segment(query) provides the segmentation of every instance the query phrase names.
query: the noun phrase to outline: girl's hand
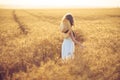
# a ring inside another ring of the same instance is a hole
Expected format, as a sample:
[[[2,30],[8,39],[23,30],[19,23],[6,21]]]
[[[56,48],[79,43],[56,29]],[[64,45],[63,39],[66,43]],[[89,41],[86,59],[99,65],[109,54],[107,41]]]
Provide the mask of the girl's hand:
[[[84,47],[81,43],[80,46],[83,50],[85,47],[85,45]]]

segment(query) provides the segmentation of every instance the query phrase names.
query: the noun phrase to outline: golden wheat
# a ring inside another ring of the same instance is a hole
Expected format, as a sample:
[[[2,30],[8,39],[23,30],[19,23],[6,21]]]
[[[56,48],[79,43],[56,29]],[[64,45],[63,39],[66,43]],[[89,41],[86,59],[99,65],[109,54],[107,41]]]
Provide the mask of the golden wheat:
[[[120,76],[119,74],[120,66],[120,26],[120,9],[52,9],[30,10],[7,10],[1,9],[0,12],[0,80],[55,80],[119,80]],[[68,12],[72,13],[75,19],[75,25],[73,28],[76,34],[78,40],[86,47],[83,49],[76,45],[75,58],[76,59],[71,60],[66,63],[63,64],[60,57],[61,50],[61,46],[63,39],[63,35],[59,30],[59,24],[62,17],[62,16]]]

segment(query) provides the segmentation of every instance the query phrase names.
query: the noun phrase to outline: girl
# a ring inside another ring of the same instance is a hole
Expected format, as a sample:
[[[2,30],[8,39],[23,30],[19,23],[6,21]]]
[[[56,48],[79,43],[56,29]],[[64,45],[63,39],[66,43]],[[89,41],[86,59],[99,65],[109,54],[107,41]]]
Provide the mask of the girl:
[[[68,13],[64,15],[61,22],[60,26],[62,34],[63,32],[64,34],[64,40],[62,44],[62,51],[61,55],[63,60],[65,60],[69,58],[73,58],[74,55],[73,55],[75,48],[75,43],[81,45],[79,46],[83,46],[79,43],[81,42],[79,42],[75,39],[75,35],[72,29],[73,24],[74,26],[74,21],[73,16],[69,13]]]

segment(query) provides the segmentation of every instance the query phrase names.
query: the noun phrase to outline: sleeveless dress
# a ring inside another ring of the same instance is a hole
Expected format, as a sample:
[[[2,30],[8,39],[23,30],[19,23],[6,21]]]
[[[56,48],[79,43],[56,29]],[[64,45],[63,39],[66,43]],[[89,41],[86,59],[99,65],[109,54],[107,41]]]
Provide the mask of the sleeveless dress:
[[[64,38],[62,45],[62,54],[61,55],[63,60],[73,58],[74,56],[73,52],[74,54],[75,45],[71,38],[69,36],[68,38]]]

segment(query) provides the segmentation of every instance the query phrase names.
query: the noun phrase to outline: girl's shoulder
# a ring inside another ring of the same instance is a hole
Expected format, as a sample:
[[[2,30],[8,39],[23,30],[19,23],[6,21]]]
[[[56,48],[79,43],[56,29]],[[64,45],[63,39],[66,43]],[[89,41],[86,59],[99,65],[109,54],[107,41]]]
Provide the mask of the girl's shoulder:
[[[69,30],[65,33],[64,34],[64,38],[69,38],[70,36],[71,30]]]
[[[71,36],[68,34],[64,34],[64,38],[69,38]]]

